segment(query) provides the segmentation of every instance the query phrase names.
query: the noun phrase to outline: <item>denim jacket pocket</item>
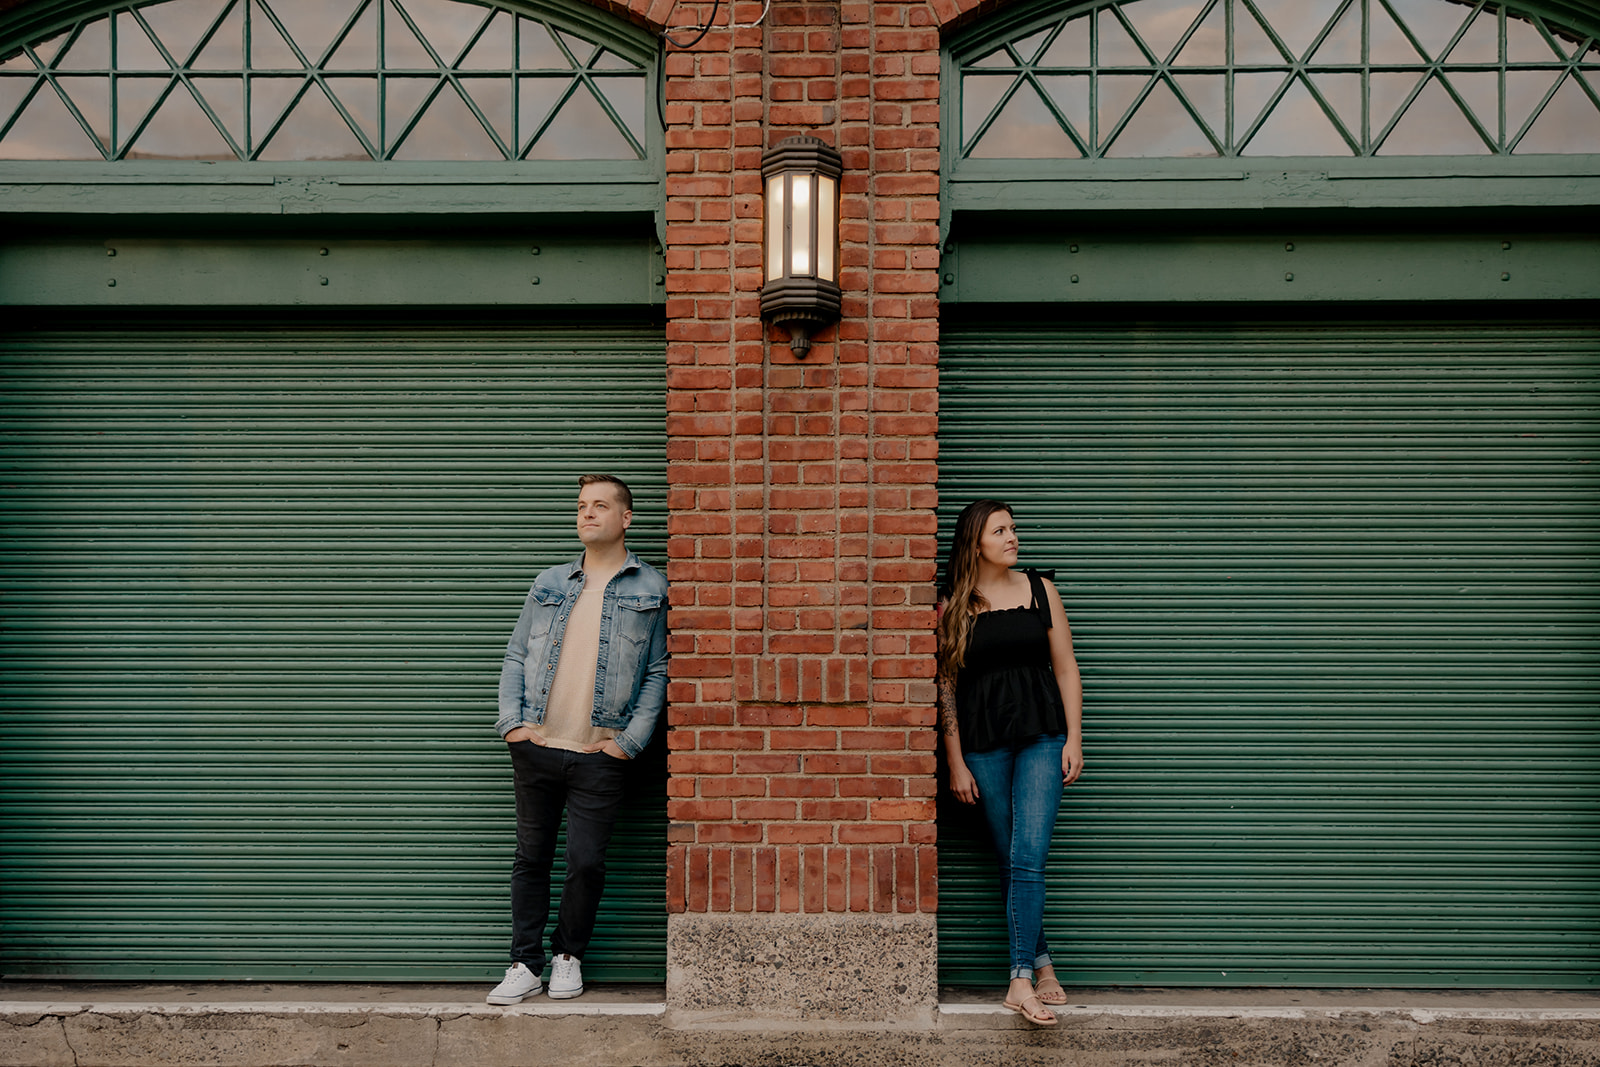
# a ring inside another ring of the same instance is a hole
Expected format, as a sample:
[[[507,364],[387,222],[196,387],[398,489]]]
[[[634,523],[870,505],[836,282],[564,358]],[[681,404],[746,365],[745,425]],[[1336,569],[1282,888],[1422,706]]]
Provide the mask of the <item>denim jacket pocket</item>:
[[[655,613],[661,609],[665,598],[655,594],[626,594],[617,596],[616,634],[634,648],[645,645],[649,641],[655,619]]]
[[[567,598],[565,593],[558,589],[536,587],[532,590],[530,598],[530,626],[528,637],[532,639],[548,637],[561,609]]]

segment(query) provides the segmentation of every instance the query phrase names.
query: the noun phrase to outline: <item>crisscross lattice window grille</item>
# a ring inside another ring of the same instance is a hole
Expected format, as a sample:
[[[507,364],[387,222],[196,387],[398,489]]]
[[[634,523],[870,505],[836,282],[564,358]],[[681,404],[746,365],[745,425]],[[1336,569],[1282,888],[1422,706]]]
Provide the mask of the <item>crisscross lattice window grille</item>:
[[[650,81],[644,62],[529,14],[455,0],[170,0],[151,4],[126,4],[86,19],[0,57],[0,159],[113,160],[390,160],[643,159],[647,154],[645,129]]]
[[[1600,153],[1600,47],[1595,38],[1537,15],[1476,0],[1127,0],[1102,4],[1047,23],[1035,21],[996,47],[992,40],[956,57],[960,76],[960,152],[963,159]]]

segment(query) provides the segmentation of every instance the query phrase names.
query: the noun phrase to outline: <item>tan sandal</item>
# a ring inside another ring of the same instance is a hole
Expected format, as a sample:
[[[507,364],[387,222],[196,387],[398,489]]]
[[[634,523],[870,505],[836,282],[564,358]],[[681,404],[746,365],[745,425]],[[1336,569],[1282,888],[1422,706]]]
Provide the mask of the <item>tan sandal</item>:
[[[1038,980],[1035,985],[1035,992],[1043,1004],[1058,1006],[1065,1005],[1068,1001],[1067,993],[1057,979],[1053,977],[1046,977]]]
[[[1058,1021],[1057,1017],[1036,994],[1030,994],[1019,1003],[1007,999],[1002,1003],[1005,1008],[1021,1015],[1031,1023],[1044,1026],[1055,1025]],[[1038,1012],[1029,1010],[1030,1003],[1038,1003]]]

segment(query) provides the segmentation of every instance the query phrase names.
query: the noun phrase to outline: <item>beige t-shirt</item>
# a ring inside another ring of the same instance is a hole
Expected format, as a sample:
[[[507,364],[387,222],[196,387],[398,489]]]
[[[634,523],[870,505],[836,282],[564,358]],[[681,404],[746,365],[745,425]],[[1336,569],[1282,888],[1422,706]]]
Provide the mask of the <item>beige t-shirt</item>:
[[[616,572],[597,574],[586,570],[585,584],[568,620],[549,696],[545,720],[542,726],[531,727],[549,747],[576,751],[618,736],[620,730],[592,726],[593,706],[605,588]]]

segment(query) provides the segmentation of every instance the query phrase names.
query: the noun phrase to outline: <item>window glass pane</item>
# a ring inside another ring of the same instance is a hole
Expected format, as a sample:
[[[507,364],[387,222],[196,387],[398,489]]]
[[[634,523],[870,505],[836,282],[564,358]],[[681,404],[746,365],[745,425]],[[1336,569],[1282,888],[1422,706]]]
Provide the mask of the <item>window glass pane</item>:
[[[1498,21],[1494,13],[1486,10],[1475,16],[1468,30],[1450,52],[1448,58],[1453,63],[1499,63],[1499,42]]]
[[[221,12],[224,5],[222,0],[169,0],[141,8],[140,13],[167,50],[180,65],[186,65],[193,56],[201,36]]]
[[[377,16],[373,6],[368,6],[334,49],[326,65],[329,70],[375,70],[378,65]]]
[[[1079,158],[1081,153],[1046,105],[1033,85],[1023,83],[1005,104],[999,116],[971,153],[974,158]]]
[[[1041,47],[1049,32],[1047,28],[1036,33],[1015,43],[1013,48],[1022,63],[1031,63],[1038,56]]]
[[[1370,118],[1370,135],[1375,139],[1387,128],[1411,94],[1421,82],[1422,74],[1413,72],[1373,72],[1369,80]]]
[[[513,89],[510,75],[485,77],[462,77],[459,82],[461,89],[489,122],[493,131],[508,147],[517,144],[513,112]],[[502,156],[506,155],[497,148]]]
[[[1100,12],[1098,22],[1098,62],[1101,67],[1149,66],[1149,62],[1144,53],[1128,34],[1114,13],[1108,9]]]
[[[1511,63],[1526,63],[1531,62],[1548,63],[1558,55],[1535,26],[1525,18],[1518,17],[1507,12],[1505,29],[1507,61]]]
[[[252,149],[258,149],[272,133],[273,128],[288,110],[306,84],[304,77],[265,77],[257,76],[251,78],[249,84],[249,97]]]
[[[1369,26],[1371,62],[1375,65],[1419,64],[1423,59],[1387,10],[1376,0],[1372,0],[1371,14]]]
[[[287,41],[270,19],[263,17],[252,18],[250,39],[251,64],[254,69],[265,71],[272,70],[283,71],[304,69]],[[238,29],[227,30],[230,39],[237,41],[241,37]],[[206,49],[208,55],[216,43]],[[232,21],[238,16],[230,15],[228,20]]]
[[[475,33],[491,12],[481,7],[441,0],[387,0],[394,7],[403,7],[446,65],[453,65],[463,54]]]
[[[407,70],[437,70],[439,66],[404,18],[394,10],[391,2],[384,24],[384,61],[387,68]]]
[[[226,160],[236,158],[236,154],[187,89],[180,85],[174,87],[157,109],[154,115],[123,156],[128,159],[159,159]]]
[[[1180,75],[1174,77],[1178,88],[1219,142],[1226,142],[1226,78],[1222,75]]]
[[[1090,58],[1089,41],[1090,20],[1080,18],[1067,22],[1040,58],[1039,65],[1043,67],[1088,67]]]
[[[1446,79],[1449,84],[1463,100],[1486,131],[1498,141],[1501,136],[1499,129],[1499,73],[1492,71],[1466,72],[1451,72]]]
[[[1505,108],[1508,133],[1519,133],[1528,122],[1534,111],[1556,85],[1559,75],[1554,71],[1508,70],[1505,75]]]
[[[1490,149],[1474,130],[1458,106],[1436,79],[1430,79],[1379,150],[1382,155],[1469,155],[1486,153]]]
[[[512,33],[513,16],[499,11],[494,16],[489,26],[474,44],[470,45],[459,67],[465,70],[510,70],[514,65],[514,39]],[[608,57],[617,58],[607,53]]]
[[[1134,116],[1106,152],[1106,156],[1121,158],[1158,157],[1213,157],[1218,153],[1165,81],[1158,81]]]
[[[1224,5],[1219,2],[1203,19],[1182,49],[1178,57],[1178,64],[1185,66],[1203,66],[1220,67],[1227,63],[1226,15]]]
[[[536,21],[524,18],[519,20],[520,70],[571,70],[571,63],[551,36],[547,28]]]
[[[57,69],[74,71],[95,70],[109,70],[111,66],[109,19],[97,19],[84,26],[76,39],[69,44],[54,64]]]
[[[484,160],[505,159],[505,154],[494,142],[453,85],[447,83],[436,95],[410,134],[405,137],[391,157],[398,160]]]
[[[1039,75],[1037,80],[1057,111],[1061,112],[1083,140],[1087,143],[1090,127],[1088,77],[1083,75]],[[1074,145],[1071,154],[1075,156],[1079,153]]]
[[[972,67],[991,67],[1010,68],[1016,66],[1008,49],[1000,48],[967,66]]]
[[[284,27],[290,39],[298,46],[309,62],[320,65],[333,45],[336,36],[356,10],[356,5],[349,0],[321,0],[315,3],[297,0],[252,0],[258,11],[265,10],[275,14]]]
[[[257,157],[266,160],[356,160],[371,157],[319,86],[312,85],[302,95],[277,133],[273,134]]]
[[[216,71],[237,71],[242,67],[244,52],[244,4],[236,4],[209,39],[201,47],[193,63],[196,69]],[[268,18],[258,18],[253,21],[253,58],[258,69],[278,68],[292,70],[304,69]],[[254,39],[260,39],[262,51],[258,51],[254,44]]]
[[[1127,5],[1124,10],[1135,30],[1158,59],[1165,61],[1170,57],[1185,33],[1205,7],[1203,0],[1141,0]]]
[[[592,80],[596,88],[622,120],[635,140],[643,145],[646,134],[646,93],[644,80],[637,76],[612,76],[598,75]]]
[[[1234,51],[1234,62],[1239,65],[1262,66],[1282,66],[1285,62],[1283,54],[1272,41],[1260,24],[1242,5],[1235,6],[1234,23],[1235,28]]]
[[[527,159],[569,160],[586,159],[625,159],[638,158],[638,154],[622,135],[585,85],[580,85],[562,107],[550,125],[526,154]]]
[[[526,146],[547,123],[561,103],[567,90],[571,85],[571,79],[567,77],[522,76],[518,80],[519,108],[519,143]]]
[[[1362,144],[1362,107],[1364,96],[1362,77],[1359,73],[1319,73],[1312,76],[1313,86],[1332,109],[1345,130],[1356,144]]]
[[[1466,18],[1472,14],[1472,8],[1443,3],[1438,0],[1387,0],[1404,24],[1418,40],[1429,57],[1440,57]]]
[[[60,76],[56,85],[88,124],[96,139],[109,152],[111,144],[111,91],[109,76]]]
[[[70,39],[67,31],[61,31],[42,41],[35,43],[32,47],[41,62],[48,65],[53,63]]]
[[[172,83],[169,77],[144,77],[122,76],[115,82],[116,112],[115,147],[119,154],[125,151],[138,130],[164,93]]]
[[[1326,113],[1301,81],[1295,79],[1257,132],[1244,147],[1241,154],[1255,156],[1347,156],[1352,154],[1352,148],[1341,136]]]
[[[1098,108],[1098,136],[1102,147],[1108,143],[1114,130],[1152,80],[1149,76],[1138,75],[1134,76],[1103,76],[1099,79]]]
[[[172,66],[165,60],[132,14],[124,12],[116,17],[116,66],[124,71],[168,71]]]
[[[1341,5],[1340,0],[1254,0],[1255,6],[1296,58],[1305,56],[1323,29],[1339,12]]]
[[[0,74],[0,129],[8,122],[13,114],[22,104],[24,100],[33,89],[38,80],[35,76],[21,77],[13,77]]]
[[[1352,2],[1314,53],[1314,61],[1320,65],[1353,65],[1362,63],[1362,32],[1363,22],[1360,5]]]
[[[386,129],[384,147],[386,154],[392,152],[406,134],[408,126],[440,83],[439,76],[388,76],[385,81],[384,92]]]
[[[378,110],[378,82],[374,75],[360,76],[329,76],[325,78],[326,87],[348,115],[353,118],[363,134],[375,145],[379,143]]]
[[[99,160],[104,158],[100,149],[71,114],[56,92],[42,84],[0,144],[0,158],[18,160]]]
[[[1569,76],[1514,150],[1518,156],[1539,153],[1562,154],[1595,152],[1595,145],[1600,145],[1600,113],[1573,76]]]
[[[1019,79],[1014,75],[976,75],[968,74],[962,78],[963,104],[962,129],[963,144],[970,146],[972,140],[995,109],[1006,91],[1016,84]]]
[[[1256,123],[1275,95],[1285,83],[1286,75],[1280,72],[1264,73],[1239,73],[1235,79],[1234,112],[1235,141],[1243,141],[1249,131]]]
[[[554,31],[554,35],[567,49],[576,65],[580,67],[587,66],[598,50],[598,47],[568,32],[559,29]]]
[[[209,76],[196,76],[191,80],[196,92],[222,124],[235,143],[242,147],[246,142],[243,77],[237,76],[213,77]]]

